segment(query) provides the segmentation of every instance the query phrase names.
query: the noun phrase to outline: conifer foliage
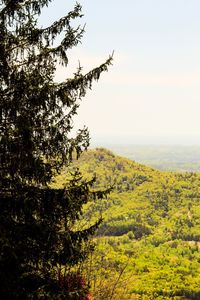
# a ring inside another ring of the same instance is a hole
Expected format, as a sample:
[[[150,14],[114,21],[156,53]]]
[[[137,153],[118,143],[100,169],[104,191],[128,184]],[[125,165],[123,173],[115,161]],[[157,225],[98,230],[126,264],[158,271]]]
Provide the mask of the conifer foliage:
[[[105,63],[83,75],[80,67],[72,77],[61,83],[54,82],[55,66],[59,63],[67,67],[68,61],[68,50],[79,43],[83,34],[83,28],[71,26],[71,21],[82,16],[80,4],[76,4],[73,10],[47,28],[38,28],[37,21],[43,7],[49,4],[51,0],[0,0],[0,180],[1,184],[0,199],[0,299],[84,299],[86,289],[64,289],[59,282],[59,273],[64,265],[65,272],[82,261],[86,256],[85,245],[89,237],[98,226],[98,222],[91,227],[81,230],[73,230],[73,226],[80,217],[83,205],[93,195],[90,191],[91,182],[83,182],[78,172],[74,174],[65,189],[53,189],[49,187],[52,179],[64,165],[69,165],[72,158],[72,153],[79,155],[90,144],[87,128],[80,129],[74,138],[69,136],[73,126],[73,116],[76,114],[80,99],[85,96],[87,89],[91,87],[93,81],[99,79],[100,74],[108,68],[112,60],[111,56]],[[59,45],[56,39],[63,32],[63,38]]]

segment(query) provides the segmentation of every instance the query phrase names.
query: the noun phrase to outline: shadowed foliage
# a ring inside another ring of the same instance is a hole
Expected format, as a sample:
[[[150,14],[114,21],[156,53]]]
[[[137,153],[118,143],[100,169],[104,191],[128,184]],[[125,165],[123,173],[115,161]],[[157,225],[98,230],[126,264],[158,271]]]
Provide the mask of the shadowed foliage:
[[[71,21],[82,16],[80,4],[76,5],[73,10],[47,28],[38,28],[37,21],[43,7],[48,5],[51,1],[47,0],[36,1],[32,0],[1,0],[0,5],[0,135],[0,180],[1,184],[0,207],[0,289],[1,299],[80,299],[87,293],[86,289],[63,289],[58,280],[58,269],[65,265],[65,271],[69,272],[74,266],[83,261],[87,253],[87,242],[90,236],[98,226],[100,221],[96,222],[84,230],[76,230],[75,225],[82,213],[82,205],[92,197],[97,196],[89,191],[93,181],[84,181],[78,171],[74,172],[63,189],[52,189],[50,185],[54,177],[64,165],[69,166],[73,153],[78,157],[82,151],[88,147],[89,143],[88,129],[84,128],[78,131],[76,136],[72,138],[70,134],[73,126],[72,120],[77,111],[80,99],[86,94],[86,89],[91,88],[93,80],[98,80],[101,73],[106,70],[111,63],[111,56],[105,63],[83,75],[80,66],[73,77],[67,79],[61,83],[54,82],[54,74],[58,63],[67,67],[68,61],[67,50],[77,45],[80,41],[84,31],[82,27],[72,28]],[[62,33],[63,37],[59,45],[56,39]]]

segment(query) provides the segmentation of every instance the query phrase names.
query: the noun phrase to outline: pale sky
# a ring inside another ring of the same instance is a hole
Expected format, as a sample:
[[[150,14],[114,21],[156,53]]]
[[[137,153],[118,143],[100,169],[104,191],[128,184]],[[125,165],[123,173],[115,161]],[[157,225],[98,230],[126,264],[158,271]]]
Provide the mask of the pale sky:
[[[200,0],[80,0],[83,9],[84,17],[80,20],[81,24],[86,24],[86,31],[81,44],[68,53],[70,62],[68,70],[58,69],[57,80],[63,80],[75,69],[79,60],[85,71],[97,66],[105,60],[115,50],[113,65],[108,73],[104,73],[98,82],[82,101],[75,123],[76,128],[86,125],[90,131],[92,140],[102,140],[135,143],[149,143],[200,144]],[[60,17],[71,9],[76,2],[71,0],[54,0],[42,16],[42,22],[46,24]]]

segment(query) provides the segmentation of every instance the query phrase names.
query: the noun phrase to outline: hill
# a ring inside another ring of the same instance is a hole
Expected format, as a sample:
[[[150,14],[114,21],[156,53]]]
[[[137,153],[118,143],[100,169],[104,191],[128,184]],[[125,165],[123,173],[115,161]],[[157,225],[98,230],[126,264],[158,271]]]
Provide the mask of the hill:
[[[200,146],[189,146],[157,145],[118,145],[108,144],[106,147],[118,154],[127,157],[132,160],[135,160],[143,164],[148,165],[160,170],[169,171],[183,172],[200,171]]]
[[[97,233],[96,242],[98,246],[92,259],[88,264],[90,268],[90,281],[95,299],[143,299],[147,300],[156,299],[200,299],[200,173],[175,173],[158,171],[125,158],[116,156],[111,152],[102,148],[86,151],[74,165],[79,168],[86,179],[96,176],[97,180],[93,189],[105,188],[110,186],[114,187],[108,198],[101,201],[91,202],[85,210],[84,220],[89,222],[101,214],[104,220]],[[60,176],[60,182],[64,175]]]

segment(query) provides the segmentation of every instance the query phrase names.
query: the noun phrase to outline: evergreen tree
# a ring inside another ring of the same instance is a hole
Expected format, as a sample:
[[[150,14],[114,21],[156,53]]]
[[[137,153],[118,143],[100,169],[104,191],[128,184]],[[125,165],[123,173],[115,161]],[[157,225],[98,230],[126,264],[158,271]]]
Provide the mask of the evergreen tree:
[[[91,196],[97,197],[103,193],[90,193],[90,186],[93,182],[84,182],[78,172],[74,173],[65,189],[55,189],[49,188],[53,178],[63,166],[70,164],[74,152],[78,156],[89,145],[89,137],[87,128],[79,130],[75,138],[69,136],[73,126],[72,120],[77,111],[80,99],[85,96],[87,89],[91,87],[93,81],[98,80],[101,73],[106,70],[111,63],[111,56],[105,63],[84,75],[79,67],[74,76],[61,83],[54,82],[55,70],[58,62],[67,67],[68,61],[67,50],[78,45],[84,30],[80,27],[75,28],[71,26],[71,21],[81,16],[81,8],[78,3],[73,10],[47,28],[38,28],[37,21],[43,7],[48,5],[52,0],[0,0],[0,157],[0,180],[1,184],[0,199],[0,299],[83,299],[87,289],[79,278],[70,273],[64,275],[60,269],[65,266],[65,272],[81,262],[86,256],[85,248],[89,237],[98,226],[99,222],[86,229],[78,230],[73,229],[73,225],[80,218],[83,204],[87,202]],[[65,33],[61,43],[57,46],[57,38],[61,33]]]

